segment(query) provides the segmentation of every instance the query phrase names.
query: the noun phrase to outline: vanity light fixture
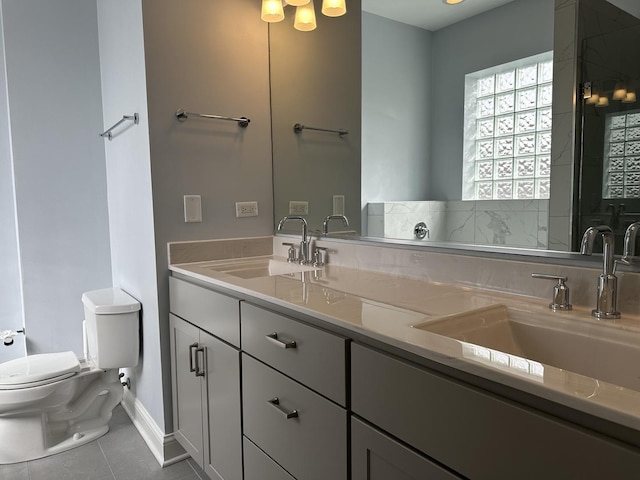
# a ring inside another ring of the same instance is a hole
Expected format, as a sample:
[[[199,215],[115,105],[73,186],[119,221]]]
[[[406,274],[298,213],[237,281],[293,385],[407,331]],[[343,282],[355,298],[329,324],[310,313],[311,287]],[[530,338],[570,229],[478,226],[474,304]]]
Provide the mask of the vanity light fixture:
[[[300,31],[311,31],[316,29],[317,25],[314,5],[313,0],[262,0],[261,20],[270,23],[280,22],[285,18],[284,7],[288,5],[295,6],[296,10],[294,22],[294,28]],[[321,11],[323,15],[330,17],[338,17],[346,14],[346,0],[323,0]]]
[[[601,96],[598,98],[598,102],[595,105],[595,106],[600,108],[609,106],[609,100],[607,96]]]
[[[634,91],[628,91],[624,99],[622,99],[622,103],[635,103],[636,101],[636,92]]]
[[[450,5],[453,5],[458,4],[463,2],[465,0],[443,0],[443,3]]]
[[[305,5],[297,6],[296,10],[294,24],[294,28],[300,31],[311,31],[316,29],[317,25],[316,21],[315,10],[313,0],[311,0]]]

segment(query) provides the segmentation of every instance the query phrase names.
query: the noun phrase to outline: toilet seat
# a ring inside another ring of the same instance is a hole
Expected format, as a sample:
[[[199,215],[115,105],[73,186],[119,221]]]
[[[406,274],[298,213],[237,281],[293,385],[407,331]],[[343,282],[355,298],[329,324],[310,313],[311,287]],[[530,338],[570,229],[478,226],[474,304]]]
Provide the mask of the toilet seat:
[[[74,352],[69,351],[65,352],[31,355],[5,362],[0,364],[0,390],[11,390],[34,387],[51,383],[73,376],[81,370],[80,364]]]

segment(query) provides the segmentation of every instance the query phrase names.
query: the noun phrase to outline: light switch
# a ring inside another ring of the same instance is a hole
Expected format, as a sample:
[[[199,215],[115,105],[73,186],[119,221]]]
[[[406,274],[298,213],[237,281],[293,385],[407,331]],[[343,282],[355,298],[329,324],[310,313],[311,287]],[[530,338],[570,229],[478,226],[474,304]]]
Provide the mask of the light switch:
[[[202,218],[201,195],[184,195],[184,214],[186,223],[197,222],[202,222]]]

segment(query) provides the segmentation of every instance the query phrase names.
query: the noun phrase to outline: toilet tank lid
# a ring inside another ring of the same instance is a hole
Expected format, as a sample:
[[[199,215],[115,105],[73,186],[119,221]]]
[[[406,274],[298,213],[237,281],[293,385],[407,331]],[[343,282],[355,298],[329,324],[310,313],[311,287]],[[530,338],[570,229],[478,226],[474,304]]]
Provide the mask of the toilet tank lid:
[[[100,314],[119,314],[131,312],[135,312],[140,310],[140,303],[134,298],[125,292],[118,288],[108,288],[85,292],[82,296],[82,301],[87,309],[93,313]]]
[[[77,356],[71,350],[66,352],[30,355],[5,362],[0,364],[0,386],[7,385],[21,385],[45,380],[67,374],[80,372],[80,365]]]

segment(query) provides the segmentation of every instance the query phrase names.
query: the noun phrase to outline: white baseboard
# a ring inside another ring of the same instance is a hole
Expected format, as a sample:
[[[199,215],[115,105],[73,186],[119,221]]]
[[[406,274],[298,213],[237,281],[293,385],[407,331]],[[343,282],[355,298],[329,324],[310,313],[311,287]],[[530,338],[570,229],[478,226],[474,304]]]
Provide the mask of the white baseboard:
[[[134,425],[146,443],[159,464],[163,467],[170,465],[189,457],[189,456],[176,440],[173,434],[165,434],[160,428],[150,415],[142,403],[127,389],[125,389],[123,399],[121,403],[126,412],[131,419]]]

